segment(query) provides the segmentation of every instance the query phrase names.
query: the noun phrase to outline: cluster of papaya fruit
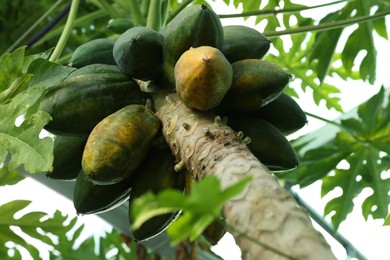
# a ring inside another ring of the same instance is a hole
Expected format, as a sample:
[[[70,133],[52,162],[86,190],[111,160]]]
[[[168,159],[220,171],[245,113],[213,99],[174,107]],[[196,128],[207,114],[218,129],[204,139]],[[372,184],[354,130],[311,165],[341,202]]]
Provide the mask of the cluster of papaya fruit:
[[[283,92],[290,79],[290,75],[277,65],[261,59],[269,50],[271,42],[257,30],[240,25],[223,26],[216,13],[204,5],[192,5],[182,10],[160,33],[146,27],[128,27],[115,39],[96,39],[79,46],[72,55],[69,65],[77,68],[63,82],[47,91],[40,104],[40,109],[49,113],[53,119],[44,128],[54,135],[54,154],[53,171],[46,175],[50,178],[64,180],[75,180],[73,203],[79,214],[96,214],[110,210],[127,201],[131,204],[133,200],[150,190],[156,193],[168,187],[186,192],[191,179],[188,174],[179,174],[174,171],[175,158],[167,146],[161,145],[161,129],[160,122],[148,102],[156,92],[143,90],[138,83],[150,81],[177,94],[186,106],[195,110],[214,113],[228,117],[228,125],[234,130],[243,132],[252,139],[248,146],[255,156],[272,171],[290,170],[298,165],[297,155],[285,136],[301,128],[306,122],[306,116],[295,101]],[[176,212],[152,218],[137,230],[132,230],[135,239],[141,241],[156,235],[165,229],[180,213]],[[223,235],[223,227],[216,222],[204,232],[205,237],[214,243]]]

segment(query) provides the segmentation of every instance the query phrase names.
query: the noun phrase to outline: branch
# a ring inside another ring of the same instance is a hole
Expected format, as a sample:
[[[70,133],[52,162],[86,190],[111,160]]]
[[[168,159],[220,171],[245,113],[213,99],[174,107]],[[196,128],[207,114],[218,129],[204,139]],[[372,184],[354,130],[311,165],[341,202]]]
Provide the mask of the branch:
[[[275,15],[281,13],[295,13],[307,10],[319,8],[341,3],[354,1],[356,0],[341,0],[337,1],[324,4],[313,6],[308,6],[297,8],[289,8],[277,10],[276,9],[270,10],[261,10],[248,12],[244,12],[239,14],[234,14],[218,15],[220,19],[228,18],[232,18],[247,17],[252,16],[271,15]]]
[[[49,59],[49,61],[53,62],[57,62],[56,61],[61,54],[64,47],[72,31],[73,26],[77,15],[77,11],[79,3],[79,0],[72,0],[72,1],[67,21],[66,22],[64,29],[56,46],[52,54]]]
[[[234,199],[225,204],[223,212],[227,224],[243,232],[245,236],[234,234],[237,243],[241,249],[243,259],[286,259],[268,248],[274,248],[286,255],[299,259],[335,259],[332,252],[321,234],[314,229],[307,214],[301,208],[297,207],[296,202],[290,194],[280,186],[277,179],[270,173],[268,169],[257,160],[237,134],[212,114],[193,111],[177,100],[177,95],[170,95],[165,105],[160,99],[155,103],[157,107],[157,113],[163,125],[163,134],[173,153],[186,167],[195,179],[200,179],[206,175],[212,174],[218,177],[221,183],[222,187],[226,187],[251,174],[253,180],[245,191]],[[261,243],[254,243],[246,237],[254,238]]]
[[[325,30],[340,28],[348,26],[354,24],[360,23],[377,19],[385,17],[385,16],[390,14],[390,10],[386,11],[380,12],[373,14],[375,15],[362,16],[344,20],[325,23],[320,24],[316,25],[303,26],[298,28],[282,30],[280,31],[264,32],[264,35],[270,38],[278,36],[295,34],[307,32],[311,32]]]

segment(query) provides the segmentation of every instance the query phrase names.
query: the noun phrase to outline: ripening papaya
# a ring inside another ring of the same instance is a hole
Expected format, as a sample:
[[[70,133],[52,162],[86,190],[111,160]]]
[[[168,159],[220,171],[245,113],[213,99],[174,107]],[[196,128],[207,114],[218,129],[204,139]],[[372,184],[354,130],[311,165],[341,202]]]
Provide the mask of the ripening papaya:
[[[110,185],[98,185],[94,183],[86,176],[82,170],[80,170],[75,182],[73,193],[73,204],[78,214],[97,214],[105,212],[113,209],[119,206],[125,202],[129,199],[130,195],[131,188],[133,183],[131,177],[126,178],[120,182]]]
[[[232,79],[233,75],[232,71],[232,67],[221,51],[213,47],[207,46],[202,46],[195,48],[191,48],[182,54],[175,66],[174,72],[176,83],[176,88],[178,95],[185,105],[190,108],[194,108],[201,111],[206,111],[215,107],[220,103],[232,84]]]
[[[87,42],[83,44],[76,48],[71,57],[70,61],[70,65],[76,68],[80,68],[87,65],[99,63],[100,64],[106,64],[115,65],[115,61],[113,57],[113,49],[115,41],[111,39],[103,38],[98,38],[100,39],[95,39]]]
[[[216,110],[222,113],[244,113],[253,111],[262,107],[278,97],[283,91],[290,79],[289,74],[285,72],[282,68],[275,64],[270,62],[258,59],[244,59],[236,62],[232,64],[233,72],[233,78],[231,87]]]
[[[161,150],[149,152],[146,158],[139,168],[135,172],[133,176],[133,186],[131,192],[129,203],[129,219],[131,224],[134,221],[131,212],[131,208],[133,201],[149,191],[156,194],[166,189],[174,189],[185,192],[186,175],[182,172],[177,172],[174,170],[175,162],[175,158],[169,149],[161,149]],[[174,212],[156,216],[148,220],[137,229],[132,229],[131,231],[134,237],[137,241],[141,241],[149,239],[163,232],[178,216],[180,212]]]
[[[76,179],[81,168],[81,160],[85,144],[88,136],[87,135],[81,136],[74,136],[66,135],[68,136],[55,135],[54,138],[53,161],[53,170],[45,175],[49,178],[61,180],[72,180]]]
[[[221,22],[216,13],[205,5],[191,5],[182,10],[166,27],[164,33],[163,56],[163,72],[169,83],[173,85],[175,84],[174,73],[174,68],[181,55],[191,47],[210,46],[221,50],[223,41],[223,30]]]
[[[107,185],[116,183],[128,177],[143,161],[149,149],[152,140],[158,132],[160,126],[160,122],[154,112],[141,105],[129,105],[106,117],[96,125],[90,134],[84,149],[82,160],[82,168],[84,172],[94,183],[102,185]]]
[[[163,53],[163,45],[164,37],[158,32],[146,27],[139,26],[137,27],[132,27],[122,34],[119,37],[116,41],[113,50],[113,54],[116,64],[123,73],[131,77],[142,80],[153,80],[159,77],[162,73]]]
[[[254,117],[260,118],[270,123],[281,131],[284,135],[288,135],[302,128],[307,122],[307,118],[305,114],[297,102],[293,98],[283,92],[280,96],[265,106],[261,108],[250,113]]]
[[[230,63],[245,59],[261,59],[268,51],[271,45],[271,41],[261,33],[255,29],[242,25],[231,25],[223,27],[224,37],[222,51]]]
[[[297,167],[299,163],[299,159],[294,149],[286,138],[276,127],[264,120],[250,116],[238,115],[240,116],[230,116],[228,119],[228,124],[234,131],[242,131],[244,135],[249,137],[251,141],[248,145],[248,147],[258,160],[272,171],[284,171],[293,169]]]
[[[55,134],[63,134],[88,135],[97,123],[107,116],[120,109],[130,104],[145,104],[148,95],[140,90],[138,84],[132,79],[119,72],[117,73],[100,73],[79,75],[65,80],[60,84],[49,89],[45,94],[39,106],[39,110],[45,111],[52,116],[52,120],[45,127],[46,130]]]

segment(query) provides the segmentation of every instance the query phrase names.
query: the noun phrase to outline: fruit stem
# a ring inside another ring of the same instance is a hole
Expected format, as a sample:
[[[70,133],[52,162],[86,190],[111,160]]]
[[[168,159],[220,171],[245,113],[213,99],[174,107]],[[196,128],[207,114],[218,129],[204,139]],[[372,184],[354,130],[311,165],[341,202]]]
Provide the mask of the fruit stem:
[[[161,1],[159,0],[151,0],[151,2],[149,6],[149,9],[147,18],[147,22],[146,27],[147,27],[156,31],[159,31],[161,24]]]
[[[307,6],[296,8],[291,8],[276,10],[277,9],[269,10],[261,10],[257,11],[245,12],[238,14],[232,14],[218,15],[221,19],[225,18],[229,18],[246,17],[250,16],[271,15],[275,15],[281,13],[295,13],[307,10],[323,7],[341,3],[344,2],[356,1],[354,0],[340,0],[338,1],[332,2],[324,4],[313,6]]]
[[[61,54],[70,35],[72,31],[75,19],[76,19],[78,7],[79,5],[79,0],[72,0],[69,13],[64,29],[56,46],[52,54],[48,60],[55,63]]]
[[[305,114],[310,117],[315,118],[322,121],[327,123],[330,124],[331,124],[338,127],[338,128],[342,129],[348,133],[349,133],[349,130],[347,129],[342,125],[341,124],[334,121],[329,120],[320,116],[316,115],[306,111],[304,111]]]
[[[104,9],[110,16],[112,18],[119,18],[122,16],[105,0],[98,0],[98,1]]]
[[[381,18],[385,16],[390,14],[390,10],[386,11],[385,11],[377,13],[373,15],[362,16],[344,20],[325,23],[320,24],[316,25],[304,26],[297,28],[292,29],[288,29],[280,31],[264,32],[264,35],[270,38],[285,35],[297,34],[300,33],[317,31],[333,29],[345,27],[353,24],[360,23]]]
[[[144,16],[143,16],[140,8],[136,0],[129,0],[129,2],[130,14],[133,20],[134,25],[137,26],[142,26],[146,24],[146,22]]]

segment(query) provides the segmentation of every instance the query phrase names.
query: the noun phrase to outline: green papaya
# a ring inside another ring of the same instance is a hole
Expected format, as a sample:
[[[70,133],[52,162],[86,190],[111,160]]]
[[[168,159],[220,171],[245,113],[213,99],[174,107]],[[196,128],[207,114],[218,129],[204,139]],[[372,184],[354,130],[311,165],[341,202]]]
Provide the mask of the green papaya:
[[[73,192],[73,203],[76,210],[77,214],[96,214],[105,212],[113,209],[119,206],[125,202],[129,199],[132,185],[132,181],[130,177],[123,180],[115,184],[109,185],[98,185],[94,183],[86,176],[82,170],[78,174],[75,184]]]
[[[148,96],[147,93],[142,92],[136,82],[121,73],[100,73],[96,74],[87,74],[69,78],[58,85],[50,88],[44,96],[39,106],[39,110],[45,111],[52,116],[52,120],[45,127],[46,130],[55,134],[69,134],[88,135],[96,124],[104,118],[123,107],[130,104],[144,104]]]
[[[242,131],[244,135],[249,137],[251,141],[248,145],[248,147],[256,158],[272,171],[281,171],[290,170],[296,168],[299,163],[299,159],[294,149],[286,138],[276,127],[264,120],[250,116],[245,116],[242,115],[238,116],[230,116],[228,119],[228,124],[234,131]]]
[[[116,18],[118,19],[114,19],[110,20],[107,26],[107,29],[114,33],[118,34],[122,34],[123,33],[129,29],[133,27],[133,22],[126,18]]]
[[[119,37],[116,41],[113,50],[113,54],[116,64],[123,73],[131,77],[145,81],[149,80],[153,80],[159,77],[162,72],[163,50],[162,52],[164,38],[160,33],[149,28],[141,26],[137,27],[132,27],[122,34]]]
[[[175,164],[175,158],[169,149],[162,149],[157,151],[151,151],[141,165],[134,174],[133,185],[131,192],[129,203],[129,219],[131,224],[134,221],[131,213],[131,208],[133,201],[143,195],[147,192],[150,191],[156,194],[166,189],[176,189],[184,192],[185,188],[186,176],[184,172],[175,172],[174,168]],[[130,230],[137,241],[142,241],[153,237],[164,231],[178,216],[180,212],[174,212],[156,216],[147,221],[137,229]]]
[[[221,22],[217,14],[205,5],[191,5],[182,10],[167,26],[164,35],[165,35],[163,47],[163,72],[169,83],[173,85],[175,84],[174,73],[174,67],[181,55],[191,47],[210,46],[221,50],[223,41],[223,30]]]
[[[255,29],[242,25],[230,25],[223,27],[224,36],[222,50],[223,53],[229,61],[231,63],[241,60],[246,59],[261,59],[268,51],[270,47],[271,41],[261,33]]]
[[[106,117],[96,125],[90,134],[87,141],[82,158],[82,168],[84,172],[94,183],[102,185],[107,185],[116,183],[128,177],[143,161],[149,149],[152,140],[158,132],[160,126],[160,122],[156,115],[150,110],[141,105],[129,105]]]
[[[283,91],[290,79],[290,75],[277,65],[270,62],[258,59],[244,59],[236,62],[232,64],[233,70],[233,77],[232,84],[229,90],[222,100],[221,104],[217,107],[217,111],[224,113],[244,113],[253,111],[262,107],[278,97]]]
[[[113,49],[115,41],[110,39],[104,38],[98,38],[100,39],[95,39],[87,42],[83,44],[76,48],[72,55],[70,60],[70,64],[72,67],[79,68],[90,64],[94,64],[98,63],[115,65],[115,61],[113,57]]]
[[[307,122],[307,118],[305,114],[301,108],[298,104],[293,98],[283,92],[280,96],[265,106],[261,108],[250,113],[252,116],[263,119],[270,123],[281,131],[284,135],[288,135],[302,128]]]
[[[65,136],[57,135],[54,136],[53,163],[53,170],[45,175],[49,178],[61,180],[72,180],[76,179],[81,168],[81,160],[85,144],[88,136]]]
[[[118,75],[122,73],[116,65],[102,64],[91,64],[80,68],[73,71],[68,75],[66,79],[68,79],[82,75],[91,74],[105,74],[107,75],[111,73]]]
[[[227,232],[226,227],[222,218],[218,218],[211,222],[202,233],[202,234],[207,241],[213,246],[217,244],[226,233]]]

